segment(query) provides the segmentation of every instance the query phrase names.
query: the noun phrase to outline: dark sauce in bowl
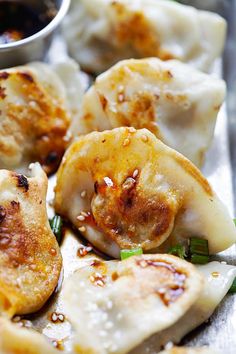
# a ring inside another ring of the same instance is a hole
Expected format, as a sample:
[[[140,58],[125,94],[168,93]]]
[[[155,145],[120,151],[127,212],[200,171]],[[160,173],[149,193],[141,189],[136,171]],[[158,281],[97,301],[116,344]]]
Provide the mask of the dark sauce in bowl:
[[[0,45],[9,43],[13,42],[29,37],[38,32],[48,25],[51,21],[55,15],[55,11],[45,11],[45,13],[39,13],[33,8],[27,5],[22,2],[16,1],[0,1]]]

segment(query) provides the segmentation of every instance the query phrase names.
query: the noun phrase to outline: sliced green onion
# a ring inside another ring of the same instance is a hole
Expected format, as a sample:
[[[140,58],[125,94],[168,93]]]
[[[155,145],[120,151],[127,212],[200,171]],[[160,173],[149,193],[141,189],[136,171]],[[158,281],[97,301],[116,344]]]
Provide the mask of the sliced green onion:
[[[132,256],[140,255],[144,253],[143,252],[142,248],[137,248],[135,249],[124,249],[120,251],[120,254],[121,260],[124,260]]]
[[[54,234],[59,244],[61,243],[62,235],[62,218],[60,216],[56,215],[50,220],[49,221],[52,231]]]
[[[190,255],[196,254],[198,255],[209,256],[209,253],[208,240],[195,237],[191,237],[193,238],[190,238],[190,245],[189,247]]]
[[[191,263],[196,264],[205,264],[209,262],[209,256],[196,254],[192,254],[190,259]]]
[[[184,246],[179,244],[178,244],[174,246],[169,248],[168,253],[179,257],[179,258],[184,259],[186,256],[186,250]]]
[[[234,218],[233,221],[236,227],[236,218]]]
[[[236,293],[236,278],[235,278],[228,292],[228,293],[232,293],[230,294]]]

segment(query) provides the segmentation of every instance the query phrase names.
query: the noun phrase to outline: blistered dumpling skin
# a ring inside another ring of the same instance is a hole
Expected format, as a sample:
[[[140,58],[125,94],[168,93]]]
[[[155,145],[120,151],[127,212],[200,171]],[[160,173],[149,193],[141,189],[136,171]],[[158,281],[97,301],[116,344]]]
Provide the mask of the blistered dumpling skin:
[[[26,171],[29,163],[37,161],[41,163],[46,173],[50,174],[56,170],[67,146],[69,141],[68,130],[74,113],[74,106],[66,92],[66,86],[60,77],[52,67],[46,64],[40,63],[32,63],[29,65],[3,70],[0,71],[0,168],[15,170],[22,173]],[[71,71],[75,71],[72,64],[68,62],[68,71],[71,77]],[[78,92],[78,99],[79,101],[80,92]]]
[[[71,322],[74,332],[73,343],[75,352],[104,354],[112,352],[117,353],[126,353],[149,336],[169,326],[184,314],[196,300],[199,295],[203,285],[202,278],[193,265],[176,257],[168,255],[144,255],[136,257],[132,257],[125,261],[119,262],[101,262],[95,261],[74,273],[64,284],[63,303],[66,318]]]
[[[80,64],[84,70],[98,73],[104,71],[122,59],[152,57],[158,57],[163,60],[177,59],[190,64],[203,71],[207,71],[214,61],[221,53],[224,45],[226,29],[226,23],[224,19],[216,14],[197,10],[192,7],[165,0],[119,0],[115,1],[109,0],[73,0],[70,11],[64,22],[64,35],[67,41],[70,53]]]
[[[202,165],[204,154],[211,142],[214,132],[215,124],[217,115],[225,96],[225,85],[223,81],[197,71],[189,66],[177,61],[170,61],[164,62],[156,58],[135,60],[133,59],[122,61],[98,77],[93,85],[83,97],[80,118],[77,123],[77,134],[84,134],[96,130],[101,131],[122,126],[132,126],[138,129],[147,128],[166,144],[183,154],[198,166]]]
[[[17,325],[12,323],[6,319],[0,318],[0,334],[1,332],[0,341],[0,353],[3,354],[58,354],[58,352],[46,339],[43,335],[33,331],[32,329],[21,328]]]
[[[32,165],[32,177],[28,178],[22,175],[4,170],[0,170],[0,314],[5,314],[9,316],[16,314],[25,314],[34,312],[41,308],[52,293],[57,284],[61,269],[62,263],[59,246],[55,237],[50,228],[47,216],[46,207],[47,178],[41,167],[37,164]]]
[[[196,236],[208,239],[209,243],[210,253],[216,253],[227,248],[235,242],[236,232],[234,224],[227,211],[212,190],[208,182],[194,165],[180,154],[165,145],[146,129],[136,130],[132,128],[118,128],[110,131],[94,132],[80,138],[70,146],[64,157],[57,176],[57,183],[55,191],[55,211],[70,220],[88,240],[102,251],[115,257],[119,257],[119,250],[125,248],[142,247],[144,251],[155,251],[157,247],[161,245],[161,251],[165,252],[171,244],[182,243],[192,236]]]
[[[204,286],[197,300],[189,310],[182,316],[180,320],[168,328],[151,337],[133,350],[130,354],[142,354],[148,351],[149,354],[154,354],[163,348],[168,342],[172,342],[178,344],[185,335],[208,320],[228,292],[236,276],[236,267],[218,262],[214,261],[204,265],[198,265],[197,268],[204,278]]]
[[[207,348],[208,347],[198,348],[180,347],[173,347],[173,348],[166,350],[160,352],[159,354],[220,354],[220,352],[213,349]]]

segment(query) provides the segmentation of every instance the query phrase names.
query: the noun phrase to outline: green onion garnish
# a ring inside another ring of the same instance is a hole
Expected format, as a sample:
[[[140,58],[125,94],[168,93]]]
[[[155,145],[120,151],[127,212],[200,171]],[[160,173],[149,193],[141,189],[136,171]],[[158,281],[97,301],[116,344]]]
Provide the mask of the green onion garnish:
[[[178,244],[174,246],[169,248],[168,253],[173,255],[177,256],[182,259],[185,259],[186,255],[186,251],[184,246],[179,244]]]
[[[62,237],[62,218],[60,216],[56,215],[50,220],[49,221],[52,231],[54,234],[59,244],[60,244]]]
[[[234,218],[233,221],[236,227],[236,218]]]
[[[235,278],[228,292],[228,293],[232,293],[230,294],[236,293],[236,278]]]
[[[144,253],[143,252],[142,248],[137,248],[135,249],[124,249],[120,251],[120,254],[121,260],[124,260],[132,256],[140,255]]]
[[[209,256],[196,254],[192,254],[190,259],[191,263],[196,264],[205,264],[209,262]]]
[[[193,238],[190,238],[190,245],[189,247],[190,255],[196,254],[198,255],[209,256],[208,240],[195,237],[191,237]]]

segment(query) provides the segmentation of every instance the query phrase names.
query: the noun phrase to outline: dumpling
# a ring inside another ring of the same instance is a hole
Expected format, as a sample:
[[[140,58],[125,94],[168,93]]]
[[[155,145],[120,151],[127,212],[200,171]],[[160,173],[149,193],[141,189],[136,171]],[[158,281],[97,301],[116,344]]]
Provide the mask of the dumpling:
[[[74,77],[73,83],[78,89],[78,102],[80,95],[78,77],[78,68],[73,62],[67,61],[62,69],[62,64],[54,68],[46,64],[40,63],[32,63],[25,66],[2,70],[0,70],[0,168],[13,169],[25,174],[29,163],[37,161],[41,163],[45,171],[50,174],[55,171],[58,166],[70,139],[68,132],[72,118],[75,113],[74,108],[73,95],[71,95],[71,89],[67,95],[66,88],[66,84],[60,79],[59,72],[65,76],[65,69],[70,77]]]
[[[96,130],[100,131],[121,126],[132,126],[136,128],[147,128],[166,144],[182,153],[198,166],[202,165],[205,151],[209,146],[213,137],[216,119],[217,115],[225,96],[225,85],[223,81],[195,70],[189,66],[177,61],[170,61],[164,62],[156,58],[135,60],[131,59],[120,62],[97,78],[94,85],[83,96],[80,118],[73,126],[77,133],[84,134]]]
[[[44,304],[50,296],[56,287],[61,270],[62,262],[60,251],[56,238],[52,232],[48,221],[46,207],[47,177],[39,165],[35,163],[32,167],[32,177],[28,178],[19,174],[5,170],[0,170],[0,314],[5,314],[10,317],[16,314],[27,314],[39,310]]]
[[[110,353],[126,353],[150,335],[168,327],[179,319],[193,304],[197,300],[203,286],[203,280],[200,274],[193,265],[174,256],[159,255],[144,255],[130,258],[121,262],[101,262],[101,266],[97,266],[96,262],[82,268],[73,274],[65,283],[62,298],[65,316],[71,322],[73,330],[72,339],[74,352],[103,354]]]
[[[69,13],[64,22],[64,36],[67,42],[70,53],[80,64],[82,68],[88,71],[98,73],[106,70],[121,59],[152,57],[158,57],[163,60],[172,59],[178,59],[192,65],[201,70],[207,71],[214,61],[221,53],[224,45],[226,30],[226,21],[217,14],[197,10],[192,7],[165,0],[89,0],[73,0]]]
[[[227,293],[236,275],[236,267],[218,262],[211,262],[205,265],[197,266],[198,271],[201,273],[205,280],[204,282],[204,286],[199,297],[193,306],[186,312],[182,318],[170,327],[151,337],[131,352],[130,354],[147,354],[145,353],[154,354],[169,342],[179,343],[182,338],[188,333],[199,326],[203,323],[208,320]]]
[[[166,350],[160,352],[159,354],[220,354],[219,351],[205,347],[201,348],[197,348],[181,347],[173,347],[173,348]]]
[[[19,328],[17,325],[12,323],[8,320],[0,318],[0,334],[1,332],[0,341],[0,354],[15,354],[13,353],[21,354],[58,354],[58,351],[48,342],[44,336],[30,329],[23,328]]]
[[[236,228],[224,205],[220,202],[207,181],[196,167],[183,156],[165,145],[146,129],[135,130],[134,128],[118,128],[110,131],[94,132],[80,138],[70,146],[65,155],[57,175],[57,184],[55,190],[55,211],[70,220],[87,239],[96,247],[102,251],[114,257],[119,257],[120,249],[142,247],[144,251],[157,251],[166,252],[172,244],[185,243],[192,235],[208,239],[210,253],[213,254],[224,250],[233,244],[236,239]]]

